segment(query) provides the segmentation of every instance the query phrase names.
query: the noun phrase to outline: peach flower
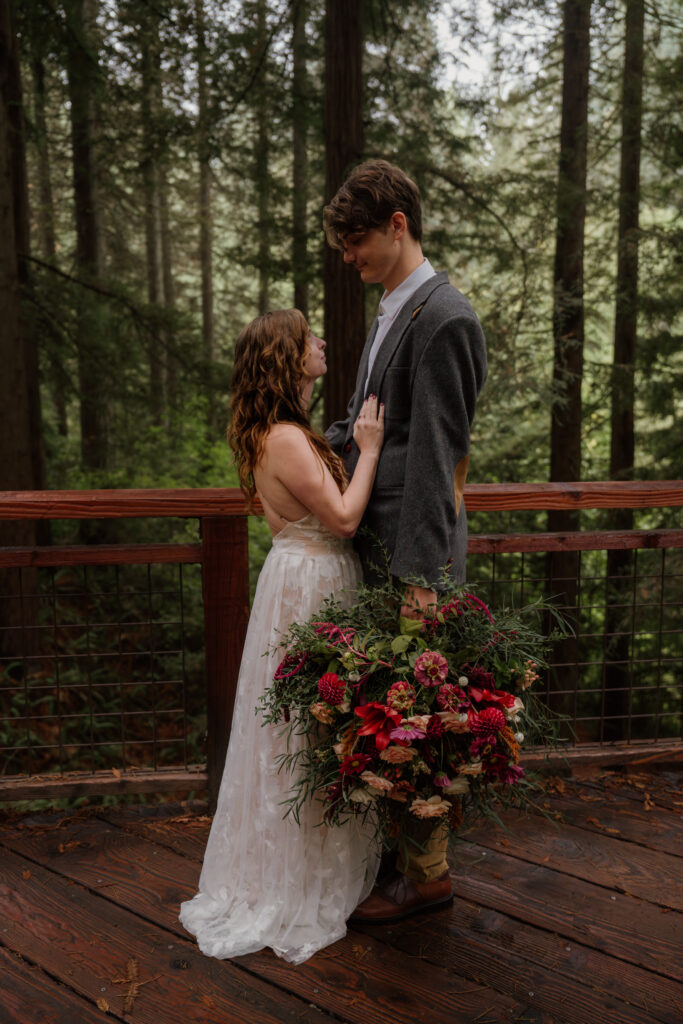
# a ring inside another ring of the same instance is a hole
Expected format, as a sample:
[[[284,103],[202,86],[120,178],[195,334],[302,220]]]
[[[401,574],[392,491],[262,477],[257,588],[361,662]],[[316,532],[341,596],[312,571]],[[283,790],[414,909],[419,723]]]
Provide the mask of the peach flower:
[[[320,722],[324,724],[331,724],[334,717],[334,711],[326,704],[322,702],[316,702],[309,707],[310,713]]]
[[[462,775],[471,775],[473,776],[481,774],[483,770],[483,766],[480,761],[476,761],[469,764],[465,764],[458,767],[457,772]]]
[[[371,787],[381,792],[388,792],[393,789],[394,784],[390,781],[367,770],[360,773],[360,778],[364,781]]]
[[[451,802],[439,796],[434,796],[426,800],[419,798],[415,799],[410,806],[410,812],[421,818],[426,818],[439,817],[448,813],[452,806]]]
[[[398,764],[407,762],[412,760],[416,753],[415,749],[411,747],[391,745],[380,753],[380,759],[392,764]]]
[[[465,713],[461,714],[457,712],[436,712],[446,732],[457,733],[465,733],[470,731],[468,715]]]

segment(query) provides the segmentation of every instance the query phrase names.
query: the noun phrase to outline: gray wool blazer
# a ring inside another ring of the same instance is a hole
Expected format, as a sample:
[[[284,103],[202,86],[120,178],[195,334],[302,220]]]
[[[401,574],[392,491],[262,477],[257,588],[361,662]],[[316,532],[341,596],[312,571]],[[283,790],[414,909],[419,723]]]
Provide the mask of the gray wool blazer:
[[[401,579],[424,577],[429,585],[436,586],[445,566],[456,582],[464,582],[467,541],[466,515],[463,497],[470,447],[470,432],[478,396],[487,376],[486,346],[481,326],[468,300],[449,283],[447,274],[441,271],[420,286],[399,312],[376,357],[366,393],[374,393],[385,406],[385,439],[370,500],[354,542],[368,583],[386,577],[387,566],[382,547],[388,552],[390,574]],[[334,450],[343,457],[349,476],[353,473],[360,452],[353,439],[353,426],[362,405],[370,349],[378,326],[375,320],[364,349],[346,419],[333,423],[325,433]]]

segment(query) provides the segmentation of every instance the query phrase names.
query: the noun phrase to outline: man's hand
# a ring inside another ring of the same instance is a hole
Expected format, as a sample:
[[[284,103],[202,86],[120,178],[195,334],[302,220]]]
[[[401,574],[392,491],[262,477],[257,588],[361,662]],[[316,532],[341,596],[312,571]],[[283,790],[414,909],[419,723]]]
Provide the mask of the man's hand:
[[[404,595],[404,602],[401,608],[400,615],[403,617],[415,619],[422,619],[428,611],[433,615],[436,611],[436,595],[434,590],[417,586],[407,586]]]

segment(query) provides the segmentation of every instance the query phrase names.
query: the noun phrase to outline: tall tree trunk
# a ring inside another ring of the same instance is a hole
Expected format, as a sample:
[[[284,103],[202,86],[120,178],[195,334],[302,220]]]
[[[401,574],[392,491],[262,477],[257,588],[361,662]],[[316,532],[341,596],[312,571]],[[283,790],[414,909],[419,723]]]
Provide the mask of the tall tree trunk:
[[[294,306],[308,319],[307,213],[308,183],[307,144],[307,98],[308,92],[306,50],[306,29],[307,7],[306,0],[295,0],[292,9],[292,44],[293,66],[292,101],[293,151],[292,200],[292,263],[294,294]]]
[[[21,79],[12,0],[0,0],[0,233],[3,243],[0,247],[0,363],[0,406],[4,420],[0,436],[0,490],[30,490],[43,488],[44,482],[40,419],[37,348],[31,320],[21,306],[21,294],[28,288],[29,222]],[[1,609],[0,654],[15,657],[32,653],[36,633],[25,628],[35,624],[35,601],[21,607],[22,582],[18,570],[0,570],[0,591],[4,598]],[[0,543],[4,546],[31,546],[45,540],[33,520],[0,522]],[[34,594],[37,583],[33,572],[24,573],[23,582]]]
[[[160,226],[163,296],[163,304],[168,313],[172,314],[175,308],[175,289],[173,273],[172,254],[168,201],[168,181],[165,164],[165,157],[162,157],[159,169]],[[175,436],[175,416],[177,409],[178,361],[175,347],[175,336],[170,321],[164,329],[165,373],[165,389],[171,438]]]
[[[67,67],[71,113],[72,148],[76,237],[76,260],[79,277],[86,282],[96,283],[103,272],[101,213],[99,202],[96,145],[96,98],[99,86],[99,72],[96,27],[96,0],[69,0],[65,5],[69,22]],[[96,297],[84,288],[78,303],[77,340],[81,421],[81,446],[83,467],[91,471],[106,468],[107,459],[105,376],[105,320]]]
[[[583,269],[586,186],[590,21],[590,0],[565,0],[563,31],[563,80],[558,185],[553,317],[554,359],[550,468],[550,481],[578,481],[581,475],[582,384],[584,332]],[[554,552],[548,559],[549,586],[552,593],[562,596],[562,604],[571,623],[577,626],[577,615],[579,557],[576,553]],[[553,659],[557,666],[553,683],[554,694],[551,701],[556,710],[569,714],[572,706],[572,695],[578,683],[578,642],[575,636],[556,644]],[[548,513],[548,530],[564,532],[578,529],[579,518],[576,512],[557,510]]]
[[[212,435],[216,430],[216,417],[214,375],[214,362],[215,358],[212,247],[212,224],[210,146],[208,111],[208,96],[206,74],[207,51],[205,32],[205,16],[203,0],[196,0],[195,7],[197,55],[199,198],[200,239],[199,252],[201,271],[202,306],[202,330],[203,352],[207,375],[208,425]]]
[[[271,226],[269,218],[270,204],[270,125],[266,51],[267,43],[266,0],[258,0],[256,34],[257,40],[257,59],[261,61],[255,93],[257,124],[257,135],[254,156],[254,178],[256,185],[257,200],[258,272],[258,310],[261,315],[269,310],[270,252],[270,242]]]
[[[149,12],[140,24],[142,80],[141,106],[144,141],[143,146],[142,171],[144,198],[147,277],[147,295],[149,303],[157,306],[161,304],[163,291],[159,183],[159,134],[156,80],[161,73],[158,37],[158,18]],[[159,331],[148,340],[150,410],[153,424],[157,426],[161,424],[164,406],[162,369],[163,359],[161,348],[163,341]]]
[[[352,166],[361,159],[363,147],[362,74],[362,22],[363,0],[326,0],[325,43],[325,99],[324,120],[325,142],[325,202],[329,201],[341,185]],[[324,329],[327,346],[328,371],[323,386],[325,425],[343,417],[354,387],[356,371],[365,339],[364,288],[358,272],[344,264],[339,252],[325,245],[323,274],[324,282]]]
[[[45,67],[41,52],[34,52],[32,61],[34,125],[38,187],[38,212],[39,234],[43,257],[47,262],[56,263],[56,241],[54,219],[54,211],[46,111]],[[63,436],[67,436],[68,430],[65,390],[66,374],[57,345],[56,332],[53,332],[53,342],[49,347],[48,356],[50,368],[50,389],[57,417],[58,432]]]
[[[619,225],[612,391],[610,474],[612,480],[633,480],[635,443],[634,432],[634,371],[637,341],[639,213],[644,27],[644,0],[626,0],[626,11],[622,98],[622,129],[620,163]],[[609,741],[626,737],[630,700],[631,674],[628,665],[630,651],[631,551],[609,551],[607,561],[607,607],[605,631],[608,638],[604,664],[605,712],[604,738]],[[610,512],[610,527],[615,530],[633,529],[633,510],[621,509]]]

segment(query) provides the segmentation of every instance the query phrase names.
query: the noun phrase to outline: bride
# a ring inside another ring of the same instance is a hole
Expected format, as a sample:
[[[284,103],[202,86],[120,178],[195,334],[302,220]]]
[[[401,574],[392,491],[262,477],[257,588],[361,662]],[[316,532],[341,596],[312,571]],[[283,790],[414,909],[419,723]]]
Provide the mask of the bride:
[[[283,656],[274,649],[293,621],[306,621],[330,594],[351,604],[362,572],[351,542],[372,490],[384,429],[384,412],[373,395],[367,399],[355,424],[354,438],[362,454],[348,486],[342,462],[332,451],[324,437],[311,430],[308,408],[315,380],[326,372],[325,342],[313,335],[300,311],[273,311],[257,318],[243,330],[236,341],[230,442],[235,451],[241,486],[250,504],[258,493],[274,540],[258,580],[242,658],[230,740],[216,811],[208,841],[197,896],[181,905],[180,920],[206,955],[225,958],[249,953],[268,946],[291,963],[300,963],[345,934],[347,918],[372,889],[379,861],[371,837],[355,819],[333,829],[322,825],[320,808],[311,803],[302,810],[299,824],[285,814],[283,803],[290,781],[285,771],[278,772],[277,756],[285,751],[287,742],[279,726],[262,726],[254,708]],[[289,737],[290,751],[306,738]]]

